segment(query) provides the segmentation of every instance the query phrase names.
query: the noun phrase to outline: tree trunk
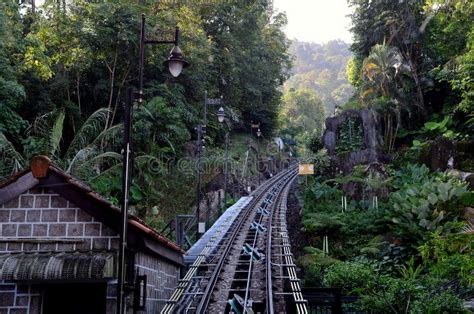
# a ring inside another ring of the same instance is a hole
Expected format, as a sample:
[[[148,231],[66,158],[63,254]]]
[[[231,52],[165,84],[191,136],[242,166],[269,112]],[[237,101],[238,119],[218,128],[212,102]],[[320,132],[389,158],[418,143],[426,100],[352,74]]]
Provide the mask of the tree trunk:
[[[426,111],[424,105],[424,98],[416,67],[409,56],[406,56],[409,58],[407,58],[415,84],[417,92],[417,97],[418,103],[417,105],[421,110],[424,118],[426,115]]]
[[[113,99],[114,89],[115,76],[116,66],[118,56],[118,52],[116,47],[114,59],[112,66],[109,66],[107,62],[106,65],[109,71],[110,81],[110,88],[108,104],[108,108],[107,117],[105,125],[104,130],[106,130],[109,124],[110,116],[110,111],[111,113]]]
[[[80,75],[78,72],[76,75],[76,89],[78,105],[79,110],[79,114],[83,113],[82,112],[81,109],[81,105],[80,88]]]
[[[109,127],[111,127],[113,123],[118,107],[118,104],[120,100],[121,91],[123,87],[124,86],[128,76],[130,68],[128,66],[127,68],[119,86],[118,89],[116,97],[115,104],[113,112],[112,117],[110,120],[110,124]]]

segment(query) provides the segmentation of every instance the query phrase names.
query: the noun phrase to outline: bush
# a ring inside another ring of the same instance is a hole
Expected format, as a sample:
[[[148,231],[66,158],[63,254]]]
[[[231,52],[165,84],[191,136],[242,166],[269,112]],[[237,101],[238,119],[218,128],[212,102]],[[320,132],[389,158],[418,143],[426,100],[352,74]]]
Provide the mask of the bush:
[[[341,192],[340,190],[325,183],[316,182],[302,192],[302,197],[304,205],[303,215],[304,219],[305,217],[309,213],[336,211],[340,208],[340,202]]]
[[[408,280],[386,276],[380,276],[373,288],[364,295],[362,295],[360,302],[365,310],[370,313],[406,313],[406,309],[409,309],[411,304],[422,291],[422,287],[416,284],[413,280]]]
[[[298,263],[303,267],[304,275],[304,286],[321,286],[323,278],[324,270],[325,268],[338,262],[338,260],[326,255],[320,250],[316,248],[312,247],[305,247],[304,250],[307,254],[303,256],[298,259]]]
[[[323,282],[324,286],[335,288],[341,288],[343,293],[347,295],[360,295],[366,293],[375,283],[376,274],[372,267],[366,264],[357,262],[353,263],[349,262],[341,262],[330,266],[326,270]]]
[[[393,192],[390,196],[390,203],[394,209],[387,214],[395,225],[393,229],[399,237],[399,238],[406,242],[410,242],[418,245],[428,240],[429,231],[444,235],[451,233],[456,229],[456,222],[461,219],[463,208],[460,200],[462,195],[466,193],[466,185],[458,180],[447,176],[432,175],[422,180],[413,177],[417,172],[412,172],[407,179],[410,181],[403,183],[399,182],[395,183],[402,187],[399,191]],[[420,171],[419,174],[424,177],[424,171]],[[404,177],[400,176],[398,182]]]
[[[450,292],[443,292],[435,296],[427,295],[414,302],[410,312],[413,313],[435,313],[439,314],[466,313],[470,313],[463,307],[463,300],[462,300]]]

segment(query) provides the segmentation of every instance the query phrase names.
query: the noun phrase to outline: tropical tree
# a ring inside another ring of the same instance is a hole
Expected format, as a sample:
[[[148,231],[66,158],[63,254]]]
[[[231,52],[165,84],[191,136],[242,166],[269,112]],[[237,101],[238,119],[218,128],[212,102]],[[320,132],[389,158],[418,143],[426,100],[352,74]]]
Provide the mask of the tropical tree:
[[[395,78],[402,65],[402,59],[398,49],[389,46],[385,44],[378,44],[373,47],[368,57],[364,59],[362,66],[362,78],[366,84],[363,89],[362,98],[369,92],[374,93],[375,92],[378,96],[389,97],[394,94],[395,82]]]
[[[424,116],[427,112],[424,101],[424,92],[425,86],[421,83],[426,80],[426,75],[429,68],[429,64],[422,56],[424,47],[419,44],[423,39],[423,33],[421,29],[425,20],[422,14],[423,1],[414,0],[400,1],[392,1],[350,0],[349,2],[354,8],[354,12],[351,17],[353,22],[354,42],[351,48],[358,60],[363,60],[372,53],[372,49],[375,45],[383,43],[387,45],[398,49],[398,53],[402,56],[404,65],[410,70],[405,73],[411,78],[400,86],[412,95],[412,105],[416,107],[420,113]]]
[[[17,110],[26,97],[25,89],[18,78],[22,61],[20,57],[24,48],[21,41],[21,21],[17,6],[13,1],[3,1],[0,4],[0,95],[0,131],[16,139],[26,125],[24,119],[18,114]]]
[[[397,48],[388,46],[384,43],[375,45],[372,49],[368,57],[363,60],[361,74],[362,83],[360,89],[360,100],[363,105],[374,109],[382,114],[384,125],[384,136],[385,144],[389,153],[393,150],[397,133],[401,123],[401,111],[406,109],[403,98],[397,85],[398,76],[407,70],[402,57]]]
[[[36,154],[42,154],[50,157],[52,161],[67,172],[84,179],[92,173],[100,173],[103,169],[102,167],[117,163],[121,158],[120,153],[116,153],[111,149],[116,148],[115,141],[119,136],[122,130],[122,125],[118,124],[103,130],[109,113],[107,109],[99,109],[90,116],[77,131],[70,143],[62,143],[65,130],[64,126],[65,116],[64,110],[57,113],[52,112],[37,117],[28,130],[29,137],[22,148],[18,149],[8,140],[4,134],[0,132],[0,154],[2,161],[0,168],[2,178],[27,166],[27,162]]]

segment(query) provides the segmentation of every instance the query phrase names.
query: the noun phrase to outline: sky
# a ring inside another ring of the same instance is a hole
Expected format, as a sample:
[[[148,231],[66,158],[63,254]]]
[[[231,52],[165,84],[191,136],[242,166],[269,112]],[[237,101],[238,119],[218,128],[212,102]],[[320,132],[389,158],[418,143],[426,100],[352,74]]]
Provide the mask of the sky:
[[[280,12],[286,12],[288,20],[288,24],[285,31],[290,40],[295,38],[301,41],[320,43],[325,43],[330,40],[341,39],[348,43],[352,43],[352,36],[349,30],[351,22],[347,15],[351,13],[351,8],[348,7],[347,0],[274,0],[274,8]]]
[[[285,31],[290,40],[295,38],[302,41],[321,43],[336,39],[341,39],[348,43],[352,43],[352,36],[349,31],[351,20],[346,16],[352,12],[348,5],[346,0],[274,0],[274,8],[280,12],[286,12],[288,20],[288,24]],[[36,0],[37,5],[41,5],[45,0]]]

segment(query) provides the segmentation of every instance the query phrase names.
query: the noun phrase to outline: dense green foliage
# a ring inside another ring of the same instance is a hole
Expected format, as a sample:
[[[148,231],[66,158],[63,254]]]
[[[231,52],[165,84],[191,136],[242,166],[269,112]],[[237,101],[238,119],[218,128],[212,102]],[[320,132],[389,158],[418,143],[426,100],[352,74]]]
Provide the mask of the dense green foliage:
[[[380,115],[384,123],[384,143],[388,152],[393,152],[399,132],[403,129],[405,136],[407,130],[416,131],[427,121],[440,122],[439,115],[451,118],[452,126],[464,132],[472,132],[473,123],[465,118],[473,113],[472,102],[473,50],[472,39],[473,27],[472,16],[474,7],[472,3],[460,0],[451,2],[433,0],[419,1],[378,1],[357,0],[348,2],[354,7],[353,22],[353,31],[355,40],[351,47],[354,54],[347,67],[349,79],[358,89],[353,101],[346,104],[347,108],[371,108]]]
[[[283,104],[280,111],[279,122],[280,120],[280,128],[279,133],[283,136],[294,139],[301,145],[307,145],[311,139],[321,137],[323,133],[325,112],[322,101],[318,97],[314,91],[307,89],[299,89],[299,90],[287,92],[283,98]]]
[[[146,45],[144,79],[145,104],[134,107],[133,147],[135,165],[130,199],[137,213],[156,222],[192,208],[193,167],[195,127],[203,113],[202,103],[205,90],[213,97],[224,96],[231,130],[248,132],[250,121],[259,121],[263,133],[269,138],[275,128],[281,96],[280,87],[289,75],[290,57],[287,51],[289,44],[282,30],[287,17],[273,12],[272,1],[254,1],[236,4],[224,1],[212,4],[195,2],[91,1],[61,1],[47,0],[33,12],[29,3],[7,0],[0,4],[0,153],[0,179],[28,165],[33,154],[45,154],[65,170],[90,183],[93,188],[115,202],[120,198],[122,114],[128,88],[138,86],[138,51],[141,13],[146,13],[148,37],[165,41],[172,38],[175,24],[180,27],[180,47],[191,66],[177,78],[172,77],[162,63],[167,57],[172,45]],[[219,126],[214,115],[214,108],[210,108],[206,142],[222,145],[226,127]],[[215,174],[214,169],[203,175],[205,183]],[[185,162],[175,167],[183,157]]]
[[[389,158],[385,163],[361,164],[354,167],[351,173],[343,175],[333,171],[320,172],[300,194],[303,205],[302,218],[302,230],[307,240],[305,254],[298,262],[304,267],[305,285],[341,288],[344,294],[358,296],[360,308],[370,313],[465,313],[463,301],[473,297],[474,267],[472,232],[468,206],[472,206],[472,193],[467,182],[459,179],[470,174],[459,171],[434,172],[421,163],[425,162],[434,170],[445,170],[447,165],[433,166],[432,159],[454,157],[450,166],[465,171],[472,171],[472,151],[462,148],[473,144],[473,115],[472,81],[473,73],[472,42],[474,5],[468,1],[415,0],[393,1],[351,0],[354,41],[350,48],[354,55],[347,64],[348,79],[356,89],[355,95],[344,105],[343,109],[367,109],[379,121],[378,130],[383,136],[383,151]],[[362,150],[361,137],[366,136],[353,119],[347,119],[338,130],[337,155]],[[452,145],[454,152],[434,147],[435,139]],[[329,254],[323,253],[323,239],[327,235],[329,243]],[[347,207],[343,206],[343,196],[347,196]]]
[[[413,313],[429,308],[438,309],[462,309],[461,297],[470,295],[473,281],[474,259],[472,255],[472,236],[463,232],[462,226],[466,224],[463,218],[462,196],[469,194],[464,184],[453,178],[428,171],[424,166],[409,165],[406,169],[392,172],[390,179],[393,189],[388,198],[376,206],[365,200],[349,200],[347,210],[342,210],[341,203],[342,192],[339,185],[332,185],[338,181],[347,183],[347,179],[331,180],[327,183],[316,181],[303,191],[301,195],[304,203],[302,229],[310,246],[305,249],[306,253],[299,261],[305,270],[305,284],[310,285],[319,285],[342,288],[344,294],[361,296],[360,306],[372,312],[384,314],[389,307],[394,314],[406,308]],[[323,236],[329,236],[329,255],[325,255],[321,250]],[[456,281],[456,291],[441,287],[452,280]],[[369,180],[352,179],[367,186]],[[428,303],[422,302],[427,295],[434,296]]]

